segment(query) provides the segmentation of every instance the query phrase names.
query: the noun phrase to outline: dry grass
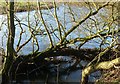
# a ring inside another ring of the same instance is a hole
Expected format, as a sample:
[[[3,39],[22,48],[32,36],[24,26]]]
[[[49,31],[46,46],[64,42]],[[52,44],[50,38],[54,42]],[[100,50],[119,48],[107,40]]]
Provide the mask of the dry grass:
[[[32,10],[36,10],[37,8],[37,2],[30,2],[32,3],[28,2],[30,3],[26,2],[15,2],[15,12],[21,12],[29,10],[27,9]],[[0,9],[0,14],[6,14],[7,9],[8,5],[4,2],[0,2],[0,7],[1,11]],[[50,3],[41,3],[41,7],[42,9],[46,9],[47,8],[46,6],[47,4],[49,8],[52,8],[54,6]]]
[[[109,82],[118,84],[119,82],[120,84],[120,68],[114,68],[107,70],[103,70],[103,74],[99,80],[97,80],[96,84],[100,84],[100,82],[104,82],[109,83]]]

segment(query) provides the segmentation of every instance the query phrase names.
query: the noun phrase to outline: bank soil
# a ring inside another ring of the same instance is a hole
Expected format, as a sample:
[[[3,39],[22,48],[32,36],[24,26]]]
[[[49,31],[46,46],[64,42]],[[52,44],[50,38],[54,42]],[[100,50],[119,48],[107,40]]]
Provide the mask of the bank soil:
[[[108,70],[103,70],[102,73],[102,77],[101,75],[100,79],[97,80],[96,83],[97,84],[100,82],[103,82],[110,83],[108,82],[115,83],[119,84],[120,82],[120,64],[119,66],[115,66],[115,67]]]

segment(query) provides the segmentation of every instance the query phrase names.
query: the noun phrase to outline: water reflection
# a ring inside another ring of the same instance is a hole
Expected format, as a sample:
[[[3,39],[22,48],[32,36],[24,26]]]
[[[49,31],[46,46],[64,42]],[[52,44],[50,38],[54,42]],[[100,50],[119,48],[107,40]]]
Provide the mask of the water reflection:
[[[58,83],[56,82],[64,83],[64,82],[68,83],[75,82],[73,83],[78,83],[80,82],[82,70],[80,68],[71,70],[68,68],[65,72],[64,69],[65,69],[70,66],[71,66],[75,59],[70,58],[72,57],[67,56],[64,57],[62,56],[55,58],[57,60],[63,60],[61,61],[65,60],[64,64],[62,61],[62,63],[52,64],[50,62],[46,65],[45,66],[43,69],[41,68],[34,70],[34,67],[32,71],[28,71],[25,73],[22,72],[21,74],[19,71],[27,70],[28,68],[32,68],[34,66],[27,66],[27,68],[26,70],[25,67],[23,67],[18,71],[16,71],[20,73],[17,73],[16,78],[17,78],[16,81],[12,81],[15,83],[20,83],[25,84],[23,83],[28,83],[28,84],[33,82],[33,83],[37,84],[38,83],[45,83],[45,82],[49,84],[50,83]],[[98,71],[93,73],[89,76],[89,81],[92,82],[93,82],[100,77],[101,73],[102,72]],[[81,61],[80,64],[81,65],[85,66],[87,63],[87,61]],[[76,66],[79,67],[81,66]]]

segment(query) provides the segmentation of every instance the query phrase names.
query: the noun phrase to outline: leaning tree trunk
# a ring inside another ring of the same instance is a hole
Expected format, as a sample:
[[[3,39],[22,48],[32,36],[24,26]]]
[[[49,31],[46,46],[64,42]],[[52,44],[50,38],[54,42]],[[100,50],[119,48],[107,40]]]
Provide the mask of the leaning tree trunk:
[[[105,70],[109,69],[113,67],[115,67],[115,65],[119,65],[120,63],[120,57],[117,58],[110,61],[106,61],[95,64],[91,64],[91,65],[82,70],[82,75],[81,84],[85,84],[88,83],[88,80],[85,79],[87,79],[89,74],[91,74],[91,73],[96,71],[99,70]]]
[[[7,53],[6,60],[5,60],[2,74],[2,84],[8,84],[10,79],[10,73],[9,75],[10,69],[11,68],[14,58],[15,54],[14,45],[15,29],[14,22],[14,0],[10,0],[9,10],[10,8],[9,12],[8,17],[8,28],[9,32],[7,44]]]

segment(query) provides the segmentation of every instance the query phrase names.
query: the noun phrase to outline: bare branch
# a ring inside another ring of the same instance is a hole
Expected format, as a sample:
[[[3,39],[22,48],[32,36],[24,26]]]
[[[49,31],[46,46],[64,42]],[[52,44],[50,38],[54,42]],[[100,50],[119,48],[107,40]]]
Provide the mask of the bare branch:
[[[96,14],[100,11],[99,10],[108,5],[108,4],[109,3],[105,4],[97,9],[97,10],[93,12],[89,12],[89,14],[83,19],[79,21],[78,22],[76,25],[71,28],[69,28],[71,29],[67,31],[69,32],[65,32],[67,33],[63,36],[63,38],[60,43],[61,44],[62,44],[67,36],[73,31],[80,25],[87,20],[87,19]]]
[[[48,30],[43,17],[42,14],[40,6],[40,2],[38,2],[38,10],[39,14],[37,13],[39,18],[41,18],[41,19],[46,31],[50,41],[50,45],[51,43],[50,47],[53,47],[53,44],[52,39],[50,35],[49,30]]]

